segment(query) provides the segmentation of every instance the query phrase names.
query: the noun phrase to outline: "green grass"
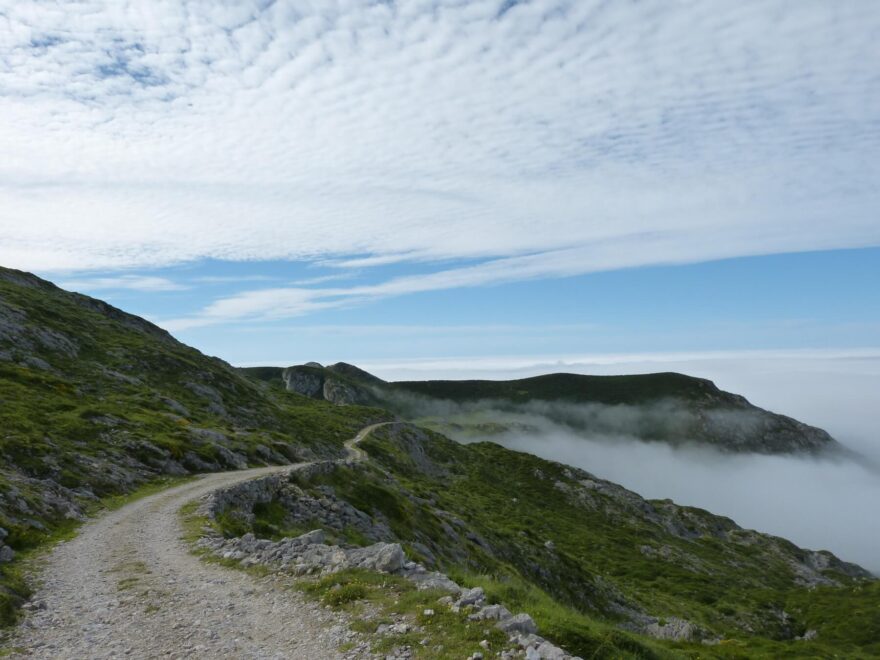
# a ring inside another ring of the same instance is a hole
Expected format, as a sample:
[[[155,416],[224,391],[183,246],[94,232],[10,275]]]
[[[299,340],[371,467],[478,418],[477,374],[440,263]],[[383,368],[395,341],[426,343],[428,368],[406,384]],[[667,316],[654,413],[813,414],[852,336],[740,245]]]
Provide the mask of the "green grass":
[[[256,577],[264,577],[271,572],[268,567],[258,564],[243,566],[238,560],[228,559],[211,554],[207,550],[195,547],[194,544],[208,532],[217,533],[221,532],[221,527],[217,522],[196,513],[201,501],[195,500],[183,505],[178,512],[178,516],[183,532],[182,539],[191,547],[191,551],[203,561],[225,567],[244,571]]]
[[[197,510],[200,505],[200,500],[193,500],[182,506],[178,512],[179,521],[183,530],[183,534],[182,539],[186,542],[191,545],[195,543],[204,536],[207,530],[217,529],[216,524],[210,519],[204,516],[198,515]]]
[[[610,658],[627,657],[651,659],[670,658],[675,656],[656,643],[623,632],[609,623],[585,616],[571,607],[565,606],[541,589],[523,580],[512,577],[501,579],[492,576],[458,573],[453,572],[454,579],[464,586],[471,587],[479,586],[483,588],[489,601],[493,603],[501,603],[513,612],[527,611],[538,625],[541,635],[550,639],[570,652],[586,658]]]
[[[506,636],[486,622],[469,622],[466,612],[454,613],[448,607],[438,604],[437,600],[446,593],[438,590],[417,590],[413,584],[401,578],[362,570],[347,570],[314,580],[306,580],[298,582],[298,588],[330,607],[347,611],[355,618],[354,628],[370,636],[372,652],[386,653],[399,646],[408,645],[414,650],[414,657],[435,660],[460,660],[482,650],[480,642],[487,639],[492,649],[505,648]],[[375,635],[378,624],[402,621],[419,629],[399,634]],[[369,619],[363,617],[366,612],[372,613]],[[433,610],[433,614],[425,614],[425,610]]]
[[[0,267],[0,354],[10,357],[0,360],[0,524],[9,534],[6,541],[21,557],[72,527],[67,515],[68,505],[93,513],[97,499],[110,508],[176,483],[171,475],[187,465],[190,472],[200,471],[199,459],[218,471],[231,468],[223,459],[224,449],[240,454],[250,466],[342,455],[344,442],[368,423],[389,417],[384,411],[354,406],[343,408],[293,394],[267,384],[179,342],[158,327],[91,298],[66,292],[32,276]],[[0,566],[0,626],[14,621],[13,611],[26,592],[13,566]],[[41,369],[33,359],[42,360],[49,368]]]
[[[481,584],[494,599],[532,614],[547,637],[586,657],[721,657],[831,657],[834,653],[854,657],[876,656],[880,616],[877,581],[857,581],[829,571],[844,587],[809,589],[798,586],[789,563],[802,552],[785,540],[737,529],[731,521],[694,508],[676,506],[667,501],[647,502],[625,491],[581,490],[583,501],[571,495],[585,475],[553,463],[487,443],[462,446],[431,433],[387,428],[378,430],[361,445],[373,459],[372,465],[342,467],[299,484],[303,488],[329,487],[354,506],[387,523],[405,547],[417,541],[428,545],[444,570],[465,584]],[[677,617],[691,621],[724,642],[716,646],[661,642],[619,631],[621,606],[639,609],[662,619]],[[676,537],[654,519],[670,521],[697,534],[697,538]],[[812,642],[786,641],[815,627],[820,637]],[[544,545],[552,539],[552,551]]]
[[[288,537],[296,537],[324,526],[319,520],[301,520],[295,523],[288,521],[286,509],[277,501],[265,503],[256,503],[251,511],[253,516],[251,524],[246,524],[243,518],[230,511],[219,512],[211,523],[220,534],[227,538],[238,537],[250,532],[259,537],[276,541]],[[325,536],[328,543],[344,544],[358,546],[370,545],[371,541],[359,530],[350,525],[342,529],[325,529]]]
[[[136,586],[140,582],[140,578],[132,576],[130,577],[122,578],[117,582],[117,586],[118,590],[123,591],[130,589]]]

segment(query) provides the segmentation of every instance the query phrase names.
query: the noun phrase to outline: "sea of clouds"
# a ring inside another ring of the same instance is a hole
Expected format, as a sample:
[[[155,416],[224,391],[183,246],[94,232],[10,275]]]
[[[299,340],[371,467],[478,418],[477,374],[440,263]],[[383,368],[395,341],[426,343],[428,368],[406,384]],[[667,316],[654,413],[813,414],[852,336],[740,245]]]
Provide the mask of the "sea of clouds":
[[[506,446],[579,467],[596,475],[621,484],[649,498],[668,498],[730,517],[742,526],[785,537],[804,547],[829,550],[880,575],[880,517],[876,511],[880,500],[880,433],[877,425],[880,408],[880,351],[847,352],[809,352],[597,357],[552,361],[504,360],[430,361],[366,366],[385,378],[513,378],[557,371],[589,373],[641,373],[655,371],[676,371],[713,379],[720,388],[745,395],[752,403],[823,428],[863,458],[830,458],[724,454],[706,448],[639,442],[631,432],[635,421],[624,411],[608,411],[597,431],[585,432],[555,423],[534,408],[517,415],[494,409],[489,401],[483,405],[483,415],[512,421],[516,430],[490,438]]]

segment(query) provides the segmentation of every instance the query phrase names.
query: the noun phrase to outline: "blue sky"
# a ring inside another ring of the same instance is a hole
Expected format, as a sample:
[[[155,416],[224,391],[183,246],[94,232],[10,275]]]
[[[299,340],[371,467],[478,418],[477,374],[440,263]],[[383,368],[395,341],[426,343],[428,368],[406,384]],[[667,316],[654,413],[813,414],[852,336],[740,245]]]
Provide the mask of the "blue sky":
[[[666,2],[422,0],[405,3],[345,2],[87,2],[78,3],[15,2],[0,8],[0,264],[29,270],[149,317],[197,347],[239,364],[455,356],[575,355],[583,353],[877,347],[880,226],[880,15],[874,2]]]
[[[290,364],[304,361],[371,360],[395,358],[513,356],[566,356],[601,353],[680,352],[759,349],[860,348],[880,346],[880,249],[868,248],[748,257],[676,266],[647,266],[562,278],[544,279],[412,293],[360,301],[292,317],[251,319],[247,317],[175,331],[182,340],[238,364]],[[143,283],[150,291],[117,288],[118,273],[93,273],[83,281],[60,279],[61,284],[73,289],[87,289],[121,307],[157,321],[180,317],[220,299],[291,286],[308,290],[326,287],[325,277],[338,277],[338,271],[295,262],[230,263],[210,261],[123,276],[123,284]],[[335,286],[364,286],[413,275],[413,268],[399,264],[346,273],[346,280],[331,280]]]

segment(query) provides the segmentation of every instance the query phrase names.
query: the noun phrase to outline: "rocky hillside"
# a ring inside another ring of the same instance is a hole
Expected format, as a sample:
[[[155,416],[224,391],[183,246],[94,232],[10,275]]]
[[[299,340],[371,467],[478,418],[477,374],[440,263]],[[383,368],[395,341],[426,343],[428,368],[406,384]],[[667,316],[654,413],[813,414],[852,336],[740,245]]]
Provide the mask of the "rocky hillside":
[[[287,389],[304,395],[341,404],[380,405],[408,419],[463,440],[512,431],[540,434],[531,420],[546,420],[584,434],[664,442],[674,445],[703,444],[724,451],[769,454],[843,452],[842,448],[826,431],[751,405],[744,397],[720,390],[711,381],[675,373],[663,373],[623,376],[592,376],[561,373],[509,381],[416,381],[388,383],[352,365],[340,363],[324,367],[316,362],[282,369],[260,368],[249,371],[256,377],[285,384]]]
[[[17,600],[3,584],[11,584],[9,560],[81,517],[100,497],[127,492],[160,476],[229,469],[341,454],[343,442],[370,420],[382,418],[384,412],[351,406],[344,409],[252,380],[224,362],[183,345],[157,326],[92,298],[67,292],[28,273],[0,268],[0,619],[9,616],[10,604]]]
[[[782,539],[741,528],[729,519],[665,500],[652,501],[586,472],[486,443],[462,445],[412,425],[398,424],[378,428],[362,445],[371,461],[345,464],[324,463],[293,474],[289,480],[277,477],[248,484],[212,501],[215,516],[229,540],[210,542],[222,555],[249,563],[282,563],[299,574],[340,570],[374,556],[385,557],[392,543],[402,544],[407,557],[468,587],[482,587],[490,602],[500,602],[511,611],[529,611],[542,635],[570,652],[585,657],[833,657],[869,657],[880,652],[880,614],[873,605],[880,594],[877,582],[864,570],[827,552],[801,549]],[[383,569],[442,586],[443,577],[406,568],[397,554],[395,566]]]

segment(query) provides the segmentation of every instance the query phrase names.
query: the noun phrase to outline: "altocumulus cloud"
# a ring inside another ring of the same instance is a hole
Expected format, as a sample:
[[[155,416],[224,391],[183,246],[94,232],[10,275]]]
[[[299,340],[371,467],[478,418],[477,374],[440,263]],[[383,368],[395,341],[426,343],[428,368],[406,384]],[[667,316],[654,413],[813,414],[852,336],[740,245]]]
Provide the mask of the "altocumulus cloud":
[[[750,254],[879,244],[878,77],[880,15],[870,2],[837,3],[499,2],[316,3],[110,2],[15,3],[0,13],[0,264],[48,271],[167,265],[198,259],[299,259],[359,268],[390,262],[469,259],[471,264],[363,287],[310,289],[277,287],[219,301],[176,326],[212,323],[246,314],[292,314],[414,291],[570,274],[651,263],[676,263]]]

